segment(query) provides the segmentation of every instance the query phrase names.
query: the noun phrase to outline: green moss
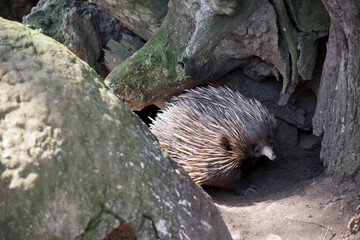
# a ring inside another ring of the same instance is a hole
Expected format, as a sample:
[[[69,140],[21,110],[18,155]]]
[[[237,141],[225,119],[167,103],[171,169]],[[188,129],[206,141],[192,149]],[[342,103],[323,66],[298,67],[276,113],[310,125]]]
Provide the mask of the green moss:
[[[291,82],[284,84],[282,92],[286,94],[288,98],[293,91],[298,82],[299,77],[298,72],[297,66],[296,64],[299,58],[299,51],[297,48],[297,38],[298,34],[292,25],[285,6],[284,2],[281,0],[274,0],[274,3],[278,17],[279,30],[286,43],[288,51],[289,51],[291,60]],[[283,100],[280,100],[280,104],[285,104],[287,101],[287,99]]]
[[[305,34],[299,37],[298,40],[298,48],[300,51],[300,55],[297,64],[299,73],[302,78],[303,79],[307,80],[311,80],[316,61],[317,55],[318,44],[317,41],[318,39],[327,35],[327,33],[321,32],[323,33],[315,32],[313,33]]]
[[[303,32],[322,31],[328,31],[329,27],[330,21],[329,15],[321,1],[322,0],[304,0],[300,1],[294,0],[288,0],[286,1],[289,11],[290,15],[292,19],[296,24],[298,29]]]
[[[161,22],[164,18],[166,15],[168,9],[167,6],[168,0],[159,0],[155,1],[147,0],[139,0],[135,1],[138,2],[136,10],[137,8],[139,11],[139,7],[143,8],[151,13],[153,20],[154,18],[157,22]]]
[[[64,42],[64,37],[62,34],[60,26],[68,16],[69,8],[64,1],[60,1],[55,4],[46,4],[44,8],[33,12],[26,17],[23,22],[27,25],[31,26],[36,29],[40,29],[46,33],[49,36],[55,39],[60,42]]]
[[[184,52],[185,46],[181,32],[177,32],[176,27],[170,25],[171,14],[168,14],[162,26],[154,37],[149,40],[141,49],[113,70],[105,80],[106,84],[111,86],[117,93],[128,98],[140,100],[145,100],[149,99],[151,94],[160,94],[162,90],[159,86],[162,86],[174,84],[180,79],[185,77],[183,70],[178,66],[178,62],[181,58],[181,54]]]

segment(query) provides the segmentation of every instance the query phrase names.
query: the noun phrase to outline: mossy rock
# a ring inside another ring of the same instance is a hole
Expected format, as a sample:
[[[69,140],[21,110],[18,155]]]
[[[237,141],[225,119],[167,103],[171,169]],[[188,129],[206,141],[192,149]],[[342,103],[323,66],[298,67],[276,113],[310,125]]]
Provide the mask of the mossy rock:
[[[0,213],[0,239],[97,239],[108,236],[124,237],[121,232],[128,237],[143,239],[170,239],[195,238],[200,235],[205,239],[230,239],[229,233],[217,209],[199,187],[195,185],[178,165],[164,156],[155,138],[146,127],[123,103],[120,99],[108,90],[93,70],[61,44],[46,36],[21,24],[0,19]]]
[[[128,28],[139,36],[143,39],[148,40],[158,31],[161,24],[165,17],[168,10],[167,4],[169,0],[158,0],[154,1],[148,0],[115,0],[109,1],[97,0],[93,0],[94,3],[117,19]]]
[[[105,79],[105,83],[109,86],[127,102],[129,107],[133,110],[140,110],[145,106],[156,102],[157,98],[165,98],[183,89],[184,84],[183,80],[187,78],[183,69],[178,63],[182,58],[182,54],[186,46],[186,42],[190,39],[190,35],[187,29],[180,26],[181,22],[177,20],[177,16],[173,7],[170,6],[169,11],[159,31],[139,50],[124,62],[116,67]]]
[[[301,1],[291,0],[286,1],[289,11],[290,15],[292,19],[295,23],[297,28],[302,32],[328,32],[330,24],[330,17],[321,0],[305,0]]]

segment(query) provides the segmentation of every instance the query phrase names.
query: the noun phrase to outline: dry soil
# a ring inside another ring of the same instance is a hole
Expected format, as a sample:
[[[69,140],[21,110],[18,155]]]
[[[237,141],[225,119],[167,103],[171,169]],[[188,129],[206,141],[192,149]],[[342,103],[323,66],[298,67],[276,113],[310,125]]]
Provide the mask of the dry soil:
[[[250,193],[246,196],[236,195],[232,192],[225,190],[213,188],[204,188],[212,198],[220,210],[234,240],[322,240],[339,239],[360,240],[360,233],[352,234],[347,230],[347,225],[352,218],[360,215],[360,188],[355,183],[345,182],[338,184],[324,172],[321,162],[310,151],[308,157],[296,157],[302,155],[299,151],[306,154],[305,150],[298,149],[287,156],[279,157],[276,162],[265,161],[263,165],[253,170],[248,174],[247,179],[253,183],[261,187],[256,193]]]

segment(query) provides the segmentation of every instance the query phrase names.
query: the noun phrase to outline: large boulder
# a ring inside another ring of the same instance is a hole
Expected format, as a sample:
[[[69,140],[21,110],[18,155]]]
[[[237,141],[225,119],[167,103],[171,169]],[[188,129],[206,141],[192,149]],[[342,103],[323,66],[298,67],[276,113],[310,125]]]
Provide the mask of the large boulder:
[[[112,93],[101,83],[98,75],[86,64],[63,46],[54,40],[36,31],[17,23],[0,18],[0,210],[0,239],[116,239],[134,239],[197,239],[200,235],[202,239],[230,239],[229,233],[217,209],[199,187],[195,185],[178,165],[163,155],[155,138],[141,121]]]
[[[286,105],[298,84],[304,79],[311,79],[317,54],[317,40],[327,34],[314,27],[314,32],[299,32],[291,19],[283,1],[251,0],[238,1],[234,0],[221,1],[211,0],[204,1],[200,0],[189,1],[170,0],[167,15],[158,32],[137,52],[113,70],[104,81],[124,99],[132,109],[139,110],[151,104],[162,105],[159,103],[188,88],[207,83],[222,76],[239,67],[246,68],[245,72],[256,79],[273,76],[278,78],[282,77],[282,86],[278,102],[281,105]],[[317,12],[316,5],[319,9],[322,5],[320,0],[316,0],[313,11]],[[324,24],[322,20],[318,25]]]
[[[105,77],[108,73],[104,66],[102,54],[103,49],[110,40],[121,43],[126,50],[132,42],[142,45],[142,40],[129,30],[122,25],[118,20],[98,8],[95,4],[84,1],[66,0],[40,0],[36,6],[32,9],[31,13],[24,17],[23,23],[36,29],[53,38],[66,46],[79,57],[86,62],[98,72],[101,76]],[[120,53],[122,58],[128,58],[127,54]]]
[[[17,1],[11,0],[1,0],[0,3],[0,17],[1,17],[12,20],[21,21],[24,15],[30,12],[31,8],[39,1],[37,0],[15,0]]]
[[[158,0],[154,1],[148,0],[113,0],[109,1],[97,0],[92,0],[92,2],[96,3],[99,7],[107,12],[119,20],[123,24],[132,31],[142,38],[146,40],[150,39],[158,30],[167,13],[168,9],[167,5],[169,0]]]

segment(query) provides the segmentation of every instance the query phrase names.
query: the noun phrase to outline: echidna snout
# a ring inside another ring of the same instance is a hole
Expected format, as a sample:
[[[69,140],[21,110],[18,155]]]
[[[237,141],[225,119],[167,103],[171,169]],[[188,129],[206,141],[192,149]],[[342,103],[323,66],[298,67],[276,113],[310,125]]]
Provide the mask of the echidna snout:
[[[262,148],[261,153],[264,156],[268,157],[270,160],[275,161],[276,157],[276,156],[271,147],[267,146],[266,146]]]
[[[256,146],[253,151],[255,153],[251,154],[248,154],[251,156],[252,154],[252,157],[257,158],[263,156],[267,157],[269,160],[274,161],[276,160],[276,155],[273,150],[270,146],[267,145],[262,147]]]

